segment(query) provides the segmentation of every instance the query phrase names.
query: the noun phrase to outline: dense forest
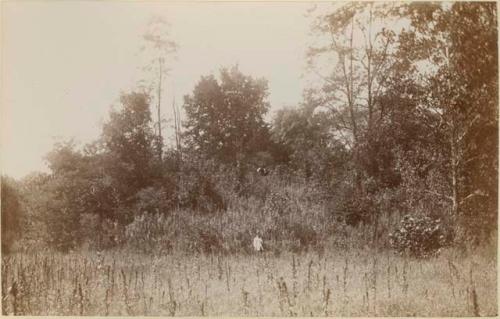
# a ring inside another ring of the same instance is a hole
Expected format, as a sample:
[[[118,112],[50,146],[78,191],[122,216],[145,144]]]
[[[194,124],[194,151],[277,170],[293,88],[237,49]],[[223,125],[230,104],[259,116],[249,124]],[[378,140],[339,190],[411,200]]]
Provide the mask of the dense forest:
[[[83,146],[74,141],[58,143],[46,157],[50,173],[33,173],[18,180],[3,175],[1,182],[2,252],[53,250],[60,251],[131,249],[143,252],[166,254],[177,251],[232,254],[252,251],[251,241],[258,233],[263,239],[265,251],[323,251],[330,248],[371,247],[375,249],[389,249],[419,257],[435,255],[445,246],[468,247],[496,241],[498,190],[498,81],[497,10],[495,2],[413,3],[367,3],[346,3],[328,12],[313,12],[311,32],[317,41],[309,48],[305,62],[308,72],[321,80],[304,92],[300,105],[281,109],[271,117],[267,79],[245,75],[235,66],[228,66],[217,73],[204,75],[182,102],[182,109],[175,108],[174,143],[166,143],[156,114],[170,107],[163,104],[156,82],[122,94],[119,104],[112,109],[98,139]],[[175,52],[176,42],[151,35],[144,39],[156,45],[158,57],[152,59],[151,70],[160,82],[167,70],[164,64]]]

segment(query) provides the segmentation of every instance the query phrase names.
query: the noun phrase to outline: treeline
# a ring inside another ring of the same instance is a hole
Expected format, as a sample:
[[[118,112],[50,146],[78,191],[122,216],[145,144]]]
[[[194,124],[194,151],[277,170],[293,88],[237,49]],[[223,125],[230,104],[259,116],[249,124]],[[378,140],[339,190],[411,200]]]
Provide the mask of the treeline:
[[[417,227],[447,228],[446,243],[485,242],[497,231],[498,128],[498,75],[496,3],[350,3],[316,15],[312,29],[318,40],[308,52],[308,69],[322,82],[304,93],[303,102],[296,107],[279,110],[270,124],[263,119],[269,110],[267,81],[242,74],[237,67],[222,69],[219,74],[202,77],[191,94],[184,98],[185,121],[175,147],[167,147],[155,129],[150,107],[152,96],[140,90],[122,95],[120,107],[112,111],[97,140],[80,148],[71,142],[57,144],[46,157],[51,173],[34,173],[18,181],[2,177],[2,248],[4,252],[23,247],[52,247],[63,251],[86,246],[91,248],[134,247],[141,250],[240,251],[247,249],[251,238],[260,232],[270,250],[323,248],[329,245],[361,245],[388,246],[396,234],[403,244],[401,226],[415,232],[413,241],[436,241]]]

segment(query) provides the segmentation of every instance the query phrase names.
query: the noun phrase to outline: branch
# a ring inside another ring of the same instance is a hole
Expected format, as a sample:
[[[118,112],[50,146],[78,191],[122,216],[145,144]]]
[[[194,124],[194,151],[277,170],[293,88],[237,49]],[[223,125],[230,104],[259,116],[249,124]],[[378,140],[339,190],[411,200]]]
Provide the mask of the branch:
[[[380,63],[378,64],[376,69],[374,69],[373,77],[372,77],[373,79],[376,78],[383,65],[384,65],[388,55],[387,52],[390,40],[388,39],[385,44],[382,56],[384,56],[383,57]]]
[[[438,193],[433,191],[428,190],[424,190],[424,192],[434,195],[441,197],[445,199],[447,199],[451,201],[453,201],[453,198],[450,196],[443,194]]]
[[[457,142],[458,143],[460,143],[463,139],[469,132],[469,130],[475,123],[476,122],[481,118],[479,114],[477,114],[472,121],[469,122],[465,128],[463,133],[458,137]]]
[[[468,195],[460,201],[460,205],[464,204],[465,202],[470,200],[474,198],[479,196],[480,197],[488,197],[488,195],[482,191],[481,190],[477,190],[472,193]]]

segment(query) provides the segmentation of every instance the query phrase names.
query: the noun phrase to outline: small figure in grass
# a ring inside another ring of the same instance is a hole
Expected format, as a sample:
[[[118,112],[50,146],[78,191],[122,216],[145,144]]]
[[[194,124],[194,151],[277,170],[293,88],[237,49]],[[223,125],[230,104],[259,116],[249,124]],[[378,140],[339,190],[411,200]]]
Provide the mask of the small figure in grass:
[[[255,251],[260,252],[263,250],[263,240],[258,234],[254,237],[253,242],[253,246]]]

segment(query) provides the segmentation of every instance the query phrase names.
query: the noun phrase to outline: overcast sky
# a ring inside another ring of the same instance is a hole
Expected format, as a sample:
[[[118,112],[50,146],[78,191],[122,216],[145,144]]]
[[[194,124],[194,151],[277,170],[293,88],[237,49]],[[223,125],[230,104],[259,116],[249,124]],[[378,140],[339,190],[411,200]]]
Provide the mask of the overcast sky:
[[[269,80],[270,100],[273,110],[298,103],[305,85],[301,76],[305,71],[305,54],[308,38],[310,18],[305,16],[309,3],[251,3],[200,3],[114,2],[89,1],[85,2],[16,2],[3,2],[2,31],[2,69],[1,152],[3,173],[19,178],[32,171],[44,169],[43,157],[58,139],[73,138],[83,144],[99,136],[101,125],[113,104],[117,103],[120,92],[131,90],[144,75],[140,70],[141,60],[137,55],[142,44],[141,38],[152,15],[163,15],[171,24],[172,37],[179,45],[177,61],[172,64],[173,70],[165,86],[166,105],[170,105],[173,94],[180,105],[183,95],[190,93],[200,76],[216,72],[220,67],[238,64],[243,73]],[[166,119],[170,117],[169,109],[164,111]]]

